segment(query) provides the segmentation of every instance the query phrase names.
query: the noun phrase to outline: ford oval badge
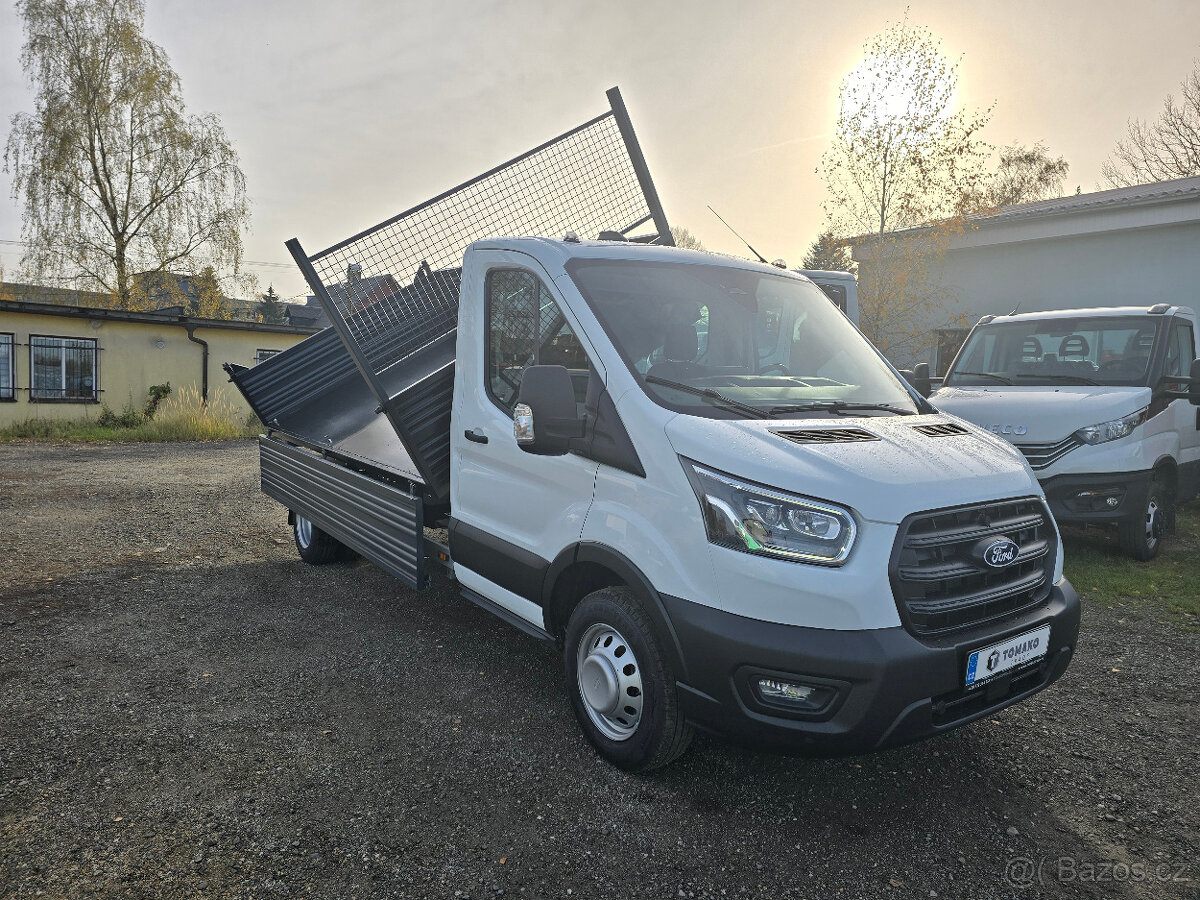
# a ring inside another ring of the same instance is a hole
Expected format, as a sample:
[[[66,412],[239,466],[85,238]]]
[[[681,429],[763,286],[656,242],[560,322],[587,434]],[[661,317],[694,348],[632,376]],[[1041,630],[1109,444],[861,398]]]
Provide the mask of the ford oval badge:
[[[982,561],[990,568],[1004,568],[1015,562],[1020,550],[1019,546],[1013,541],[1005,537],[1001,537],[990,542],[982,550]]]

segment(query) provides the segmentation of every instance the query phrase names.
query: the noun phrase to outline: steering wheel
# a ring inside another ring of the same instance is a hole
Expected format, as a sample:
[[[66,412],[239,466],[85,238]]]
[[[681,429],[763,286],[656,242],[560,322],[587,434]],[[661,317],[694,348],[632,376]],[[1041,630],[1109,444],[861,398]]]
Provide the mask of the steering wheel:
[[[1118,360],[1112,360],[1099,366],[1098,373],[1108,377],[1123,378],[1129,378],[1136,377],[1141,374],[1145,367],[1145,358],[1125,358]]]
[[[766,374],[776,368],[782,375],[790,375],[790,371],[786,365],[781,363],[775,363],[758,370],[757,374],[761,375]]]

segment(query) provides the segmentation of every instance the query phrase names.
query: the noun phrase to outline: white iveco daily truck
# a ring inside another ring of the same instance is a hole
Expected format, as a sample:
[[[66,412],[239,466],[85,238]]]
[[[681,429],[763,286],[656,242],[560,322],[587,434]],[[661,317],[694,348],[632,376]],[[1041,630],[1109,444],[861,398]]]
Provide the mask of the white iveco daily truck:
[[[1123,550],[1138,560],[1149,560],[1158,553],[1164,532],[1172,526],[1175,508],[1200,492],[1200,409],[1200,348],[1196,318],[1191,308],[1162,303],[1149,307],[1091,308],[984,317],[971,332],[932,399],[937,408],[962,417],[1006,439],[1022,452],[1040,481],[1058,523],[1116,525]]]
[[[261,439],[262,489],[289,509],[299,553],[309,563],[334,560],[348,547],[415,587],[425,586],[433,562],[444,561],[465,596],[518,628],[561,646],[567,694],[588,740],[613,764],[636,771],[666,764],[685,749],[694,728],[781,749],[821,754],[861,753],[938,734],[1026,698],[1062,675],[1076,645],[1080,604],[1064,577],[1057,530],[1036,480],[1006,441],[940,415],[905,382],[810,280],[776,268],[667,246],[670,232],[616,89],[610,111],[497,169],[314,256],[289,247],[333,320],[333,327],[250,369],[228,369],[269,429]]]

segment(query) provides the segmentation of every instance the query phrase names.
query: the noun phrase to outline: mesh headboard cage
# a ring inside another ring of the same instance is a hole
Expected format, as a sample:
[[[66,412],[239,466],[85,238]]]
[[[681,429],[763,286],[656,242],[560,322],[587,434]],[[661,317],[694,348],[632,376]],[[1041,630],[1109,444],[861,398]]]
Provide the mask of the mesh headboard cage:
[[[471,241],[502,236],[536,236],[560,238],[570,230],[585,239],[595,239],[603,231],[615,231],[636,239],[671,244],[670,231],[618,90],[609,90],[610,110],[492,170],[315,255],[306,258],[297,241],[289,242],[289,247],[368,380],[378,389],[380,383],[371,378],[455,329],[462,255]],[[649,235],[634,234],[648,224]]]

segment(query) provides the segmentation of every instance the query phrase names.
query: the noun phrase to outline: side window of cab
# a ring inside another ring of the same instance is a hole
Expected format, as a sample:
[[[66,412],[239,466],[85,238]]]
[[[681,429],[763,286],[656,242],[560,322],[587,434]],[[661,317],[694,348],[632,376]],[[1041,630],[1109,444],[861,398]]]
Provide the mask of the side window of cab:
[[[488,395],[504,411],[510,414],[517,401],[525,369],[531,365],[562,365],[569,371],[581,413],[587,394],[590,366],[586,352],[551,295],[539,278],[529,271],[520,269],[494,269],[488,273],[485,287],[486,319],[485,377]]]
[[[1166,364],[1164,371],[1164,376],[1178,376],[1187,377],[1195,352],[1195,347],[1192,323],[1177,318],[1172,324],[1168,343]]]

